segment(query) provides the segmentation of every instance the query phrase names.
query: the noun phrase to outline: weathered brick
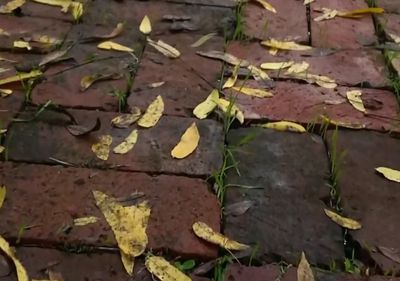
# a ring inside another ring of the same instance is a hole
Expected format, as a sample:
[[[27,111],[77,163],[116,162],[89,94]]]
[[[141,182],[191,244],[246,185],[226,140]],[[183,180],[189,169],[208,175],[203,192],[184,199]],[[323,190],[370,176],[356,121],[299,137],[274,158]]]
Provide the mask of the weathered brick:
[[[3,129],[7,129],[13,118],[18,114],[22,107],[24,100],[24,95],[22,92],[18,91],[14,91],[12,95],[5,98],[0,98],[0,130]]]
[[[183,3],[188,4],[203,5],[218,6],[225,7],[229,7],[231,8],[235,7],[237,3],[233,0],[166,0],[169,2]]]
[[[392,14],[386,13],[384,14],[376,17],[383,29],[383,30],[386,34],[388,41],[393,41],[393,40],[390,35],[391,34],[395,35],[396,36],[400,36],[400,15],[396,14]]]

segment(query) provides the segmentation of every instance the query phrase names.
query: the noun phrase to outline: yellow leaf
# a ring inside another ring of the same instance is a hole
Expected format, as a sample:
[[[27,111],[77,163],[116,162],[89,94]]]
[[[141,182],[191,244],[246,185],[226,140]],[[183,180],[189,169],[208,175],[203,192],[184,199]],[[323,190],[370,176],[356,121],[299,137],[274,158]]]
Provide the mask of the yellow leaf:
[[[80,18],[83,14],[83,4],[79,2],[73,1],[72,3],[71,1],[70,7],[69,5],[71,11],[72,17],[73,15],[74,20],[79,20]]]
[[[24,41],[20,40],[18,40],[13,42],[13,47],[16,48],[26,48],[27,50],[31,50],[32,48],[29,43],[29,42]]]
[[[195,222],[192,227],[195,234],[199,237],[211,243],[218,245],[223,248],[230,250],[245,250],[251,247],[247,246],[249,245],[242,244],[236,241],[232,240],[225,236],[219,233],[214,231],[210,226],[203,222]]]
[[[250,71],[252,75],[256,81],[265,80],[270,80],[270,78],[267,73],[253,65],[250,65],[247,67]]]
[[[14,92],[10,89],[0,89],[0,96],[3,98],[8,96],[12,94]]]
[[[138,124],[138,125],[142,127],[149,128],[155,126],[161,117],[163,113],[164,109],[164,103],[162,98],[159,94],[156,99],[150,104],[143,116],[139,119]]]
[[[1,28],[0,28],[0,35],[8,37],[9,36],[11,35],[3,29]],[[0,62],[1,60],[5,60],[7,59],[0,58]]]
[[[233,70],[232,76],[224,83],[223,88],[223,89],[230,88],[234,86],[237,80],[238,76],[238,72],[240,68],[240,66],[239,64],[235,66]]]
[[[304,252],[302,252],[301,257],[301,259],[298,265],[297,272],[297,281],[313,281],[315,280],[313,272],[309,263],[307,260]]]
[[[143,34],[147,35],[151,33],[152,29],[150,20],[148,16],[146,15],[145,15],[139,27],[139,29]]]
[[[181,271],[172,265],[166,260],[163,257],[159,256],[150,256],[146,258],[145,265],[149,272],[154,275],[159,279],[162,281],[191,281],[191,278],[186,275]]]
[[[80,90],[83,91],[87,90],[90,86],[96,82],[100,81],[111,80],[117,80],[122,78],[123,77],[121,74],[117,73],[94,73],[96,74],[88,75],[85,76],[81,79],[80,84]]]
[[[324,209],[326,215],[333,221],[339,225],[346,228],[353,230],[357,230],[361,228],[362,227],[360,223],[352,219],[344,217],[334,212],[327,209]]]
[[[214,110],[217,105],[219,98],[219,91],[216,89],[214,89],[207,98],[206,100],[196,106],[197,107],[193,110],[193,114],[199,119],[204,119]]]
[[[197,127],[195,122],[194,121],[191,125],[185,132],[182,136],[179,142],[173,149],[171,152],[171,156],[175,158],[182,159],[186,157],[192,153],[197,147],[200,139],[200,135]]]
[[[263,69],[270,70],[278,70],[287,68],[293,65],[294,63],[294,61],[290,61],[286,62],[279,62],[265,63],[261,64],[261,68]]]
[[[123,265],[125,269],[128,274],[128,275],[133,276],[134,270],[134,261],[135,257],[128,255],[127,255],[121,251],[120,253],[121,255],[121,260]]]
[[[345,123],[333,120],[328,117],[324,115],[320,115],[320,119],[321,118],[323,122],[334,125],[335,126],[347,128],[354,129],[364,129],[366,126],[363,124],[355,124]]]
[[[347,91],[346,95],[348,100],[353,107],[357,110],[364,113],[366,112],[363,102],[361,98],[362,92],[359,90],[354,90],[350,91]]]
[[[326,76],[312,74],[305,72],[301,72],[303,73],[293,73],[287,74],[291,77],[297,79],[303,80],[309,83],[314,83],[322,87],[330,89],[333,89],[337,87],[336,81]]]
[[[235,66],[239,64],[240,64],[241,67],[247,67],[251,64],[246,60],[237,58],[237,57],[231,54],[219,51],[214,50],[206,52],[198,51],[197,54],[204,57],[221,60],[231,65]]]
[[[286,131],[302,133],[306,132],[306,129],[301,125],[293,122],[285,121],[280,121],[278,122],[274,122],[268,123],[261,125],[262,126],[260,127],[273,129],[279,131]]]
[[[18,8],[22,7],[25,4],[26,0],[13,0],[9,2],[6,5],[0,6],[0,13],[11,13]]]
[[[380,173],[386,178],[390,180],[395,182],[399,182],[400,184],[400,171],[385,167],[379,167],[375,169],[375,170]]]
[[[102,135],[104,136],[100,136],[99,141],[98,143],[93,144],[91,148],[98,158],[105,161],[108,160],[109,154],[110,146],[112,142],[112,136],[110,135]]]
[[[134,50],[130,48],[114,42],[110,41],[106,41],[101,43],[96,46],[100,49],[108,50],[112,50],[124,52],[134,52]]]
[[[76,218],[73,220],[73,224],[76,226],[84,226],[90,224],[96,223],[99,219],[98,217],[92,216],[89,216],[85,217]]]
[[[350,17],[363,15],[368,14],[380,14],[384,13],[384,9],[382,8],[366,8],[364,9],[358,9],[350,11],[345,12],[341,12],[340,11],[339,16],[344,17]]]
[[[6,240],[1,236],[0,237],[0,250],[6,254],[13,262],[17,273],[18,281],[29,281],[29,278],[27,272],[21,263],[17,258],[14,251],[10,246]]]
[[[37,77],[43,74],[42,73],[40,70],[32,70],[31,72],[27,73],[18,73],[17,75],[5,78],[0,80],[0,85],[2,85],[20,81],[28,79]]]
[[[125,139],[125,140],[113,149],[113,152],[117,154],[125,154],[127,153],[133,148],[137,141],[138,135],[138,130],[134,129]]]
[[[244,115],[242,111],[233,103],[232,103],[229,101],[222,98],[219,98],[217,102],[217,107],[225,113],[230,115],[228,116],[235,116],[238,121],[242,124],[244,123]]]
[[[307,5],[315,1],[316,0],[304,0],[304,3],[302,4]]]
[[[314,21],[319,22],[319,21],[332,19],[338,15],[339,13],[340,12],[334,9],[324,8],[322,8],[322,12],[323,14],[315,18],[314,17]]]
[[[103,214],[107,222],[110,226],[113,232],[119,247],[124,265],[127,269],[128,274],[132,274],[131,265],[133,268],[133,258],[141,255],[145,251],[148,241],[146,230],[151,211],[146,201],[137,205],[131,206],[124,206],[116,201],[117,200],[99,191],[94,190],[93,194],[96,204]]]
[[[270,11],[274,13],[276,13],[276,9],[269,3],[265,0],[254,0],[257,2],[262,5],[265,9]]]
[[[165,56],[171,58],[177,58],[181,55],[179,51],[175,48],[164,42],[162,40],[154,41],[149,38],[147,38],[147,42],[153,47]]]
[[[6,194],[6,186],[4,185],[0,185],[0,208],[1,208],[5,200]]]
[[[391,38],[396,44],[400,44],[400,36],[397,35],[392,33],[388,33],[388,34]]]
[[[217,33],[213,32],[214,33],[210,33],[205,35],[200,38],[195,42],[191,45],[191,47],[196,48],[201,46],[209,40],[217,35]]]
[[[165,84],[165,81],[159,81],[161,82],[156,82],[149,84],[149,86],[147,87],[152,88],[156,88],[160,87]]]
[[[261,98],[268,97],[272,97],[273,95],[273,94],[267,91],[260,89],[251,88],[247,87],[232,87],[232,89],[237,91],[246,95],[253,96]]]
[[[286,73],[286,74],[299,73],[305,72],[309,67],[309,63],[308,63],[304,61],[300,63],[295,63],[289,67]]]
[[[4,152],[5,151],[5,147],[0,145],[0,154]]]
[[[58,6],[62,8],[62,10],[61,11],[65,13],[68,12],[69,6],[70,6],[72,1],[70,0],[32,0],[32,1],[43,4],[54,6]]]
[[[134,123],[140,118],[141,112],[139,108],[137,107],[132,107],[131,112],[130,114],[124,114],[116,117],[111,120],[112,125],[118,128],[127,128]]]
[[[298,44],[292,41],[279,41],[275,39],[268,39],[270,40],[262,41],[261,43],[262,45],[267,46],[271,48],[279,49],[284,50],[292,50],[296,51],[311,50],[312,48],[313,47]]]
[[[270,48],[269,50],[269,54],[273,55],[271,56],[276,56],[279,50],[278,48]]]

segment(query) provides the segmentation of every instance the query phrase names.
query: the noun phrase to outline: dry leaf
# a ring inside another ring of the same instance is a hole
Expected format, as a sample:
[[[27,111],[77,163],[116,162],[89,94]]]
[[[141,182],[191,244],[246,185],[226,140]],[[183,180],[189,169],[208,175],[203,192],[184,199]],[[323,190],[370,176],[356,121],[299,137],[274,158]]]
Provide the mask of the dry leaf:
[[[181,271],[172,265],[166,260],[163,257],[159,256],[150,256],[146,258],[145,265],[149,272],[154,275],[159,279],[162,281],[191,281],[191,278],[186,275]]]
[[[392,33],[388,33],[388,34],[391,38],[396,44],[400,44],[400,36],[396,35]]]
[[[273,129],[279,131],[286,131],[302,133],[306,132],[306,129],[301,125],[293,122],[285,121],[280,121],[278,122],[274,122],[268,123],[261,125],[262,126],[260,127]]]
[[[248,200],[244,200],[244,201],[233,203],[224,207],[224,213],[227,217],[227,215],[238,216],[242,215],[248,211],[251,207],[255,205],[255,201]]]
[[[231,54],[213,50],[213,51],[204,52],[198,51],[197,54],[204,57],[221,60],[231,65],[235,66],[239,64],[240,64],[241,67],[247,67],[251,64],[248,61],[240,59]]]
[[[148,85],[149,88],[156,88],[160,87],[165,84],[165,81],[161,81],[159,82],[155,82]]]
[[[358,9],[350,11],[342,12],[339,13],[339,16],[344,17],[348,17],[353,18],[355,15],[356,17],[358,16],[372,14],[380,14],[384,13],[384,9],[382,8],[376,7],[378,8],[372,8]]]
[[[192,153],[197,147],[199,143],[200,137],[200,135],[197,127],[195,122],[194,121],[191,125],[185,132],[182,136],[179,142],[173,149],[171,152],[171,156],[175,158],[182,159],[186,157]]]
[[[247,67],[250,72],[256,81],[265,80],[270,80],[270,78],[267,73],[253,65],[250,65]]]
[[[309,67],[309,63],[308,63],[304,61],[300,63],[295,63],[290,66],[286,72],[286,74],[290,74],[295,73],[295,74],[305,72]]]
[[[90,42],[98,40],[107,39],[111,39],[116,37],[122,33],[124,28],[124,23],[118,23],[116,27],[113,29],[111,33],[103,35],[96,35],[87,37],[81,40],[81,42]]]
[[[286,62],[278,62],[266,63],[262,63],[260,67],[263,69],[270,70],[278,70],[290,67],[291,66],[294,64],[294,61],[290,61]]]
[[[0,154],[4,152],[5,151],[5,147],[0,145]]]
[[[156,42],[149,38],[147,38],[147,42],[153,47],[165,56],[171,58],[177,58],[181,55],[179,51],[175,48],[166,43],[161,40],[159,40]]]
[[[140,118],[141,112],[139,108],[137,107],[132,107],[131,112],[130,114],[124,114],[116,117],[111,120],[112,125],[118,128],[127,128],[134,123]]]
[[[236,65],[233,70],[232,76],[224,83],[223,88],[223,89],[230,88],[234,86],[237,80],[238,76],[238,72],[240,68],[240,65]]]
[[[8,37],[9,36],[11,35],[6,31],[4,29],[0,28],[0,35]],[[0,57],[0,61],[3,60],[7,60],[5,59]]]
[[[307,5],[315,1],[316,0],[304,0],[304,3],[302,4]]]
[[[192,227],[195,234],[199,237],[211,243],[218,245],[223,248],[230,250],[244,250],[250,248],[248,245],[242,244],[236,241],[232,240],[225,236],[219,233],[214,231],[210,226],[203,222],[195,222]]]
[[[98,143],[93,144],[91,148],[98,158],[105,161],[108,160],[109,154],[110,146],[112,143],[112,136],[110,135],[103,135],[101,136],[100,137]]]
[[[69,7],[71,11],[72,17],[73,15],[74,20],[78,21],[83,14],[83,4],[79,2],[75,1],[72,1]]]
[[[21,7],[25,4],[26,0],[13,0],[9,2],[6,5],[0,6],[0,14],[12,13],[15,10]]]
[[[308,83],[314,83],[322,87],[330,89],[333,89],[337,87],[336,81],[326,76],[312,74],[305,72],[302,73],[294,73],[288,74],[291,78],[303,80],[307,82]]]
[[[0,208],[1,208],[5,200],[6,194],[6,186],[4,185],[0,185]]]
[[[81,79],[80,84],[80,90],[83,91],[87,90],[90,86],[99,81],[112,80],[117,80],[122,78],[122,75],[118,73],[108,73],[104,74],[100,73],[94,73],[96,74],[88,75],[85,76]]]
[[[273,95],[273,94],[267,91],[262,89],[258,89],[246,87],[232,87],[233,90],[237,91],[246,95],[252,96],[260,98],[268,97],[272,97]]]
[[[0,97],[4,98],[7,97],[13,93],[14,92],[10,89],[0,89]]]
[[[142,127],[149,128],[155,126],[161,117],[163,113],[164,109],[164,103],[162,98],[159,94],[156,99],[149,105],[144,114],[138,121],[138,125]]]
[[[279,50],[280,49],[274,48],[270,48],[269,50],[269,54],[273,55],[271,56],[276,56]]]
[[[313,47],[298,44],[292,41],[279,41],[275,39],[270,39],[261,42],[262,45],[277,49],[286,50],[300,51],[307,50],[311,50],[312,48]]]
[[[361,228],[362,226],[360,223],[352,219],[345,217],[342,216],[334,212],[327,209],[324,209],[325,214],[333,221],[339,225],[345,228],[347,228],[353,230],[357,230]]]
[[[314,21],[319,22],[319,21],[328,20],[333,18],[337,16],[339,12],[340,11],[334,10],[336,9],[322,8],[322,12],[323,14],[315,18],[314,17]]]
[[[399,182],[400,184],[400,171],[398,170],[393,169],[385,167],[379,167],[375,169],[375,170],[380,173],[387,179],[395,182]]]
[[[57,60],[66,55],[66,54],[69,50],[69,47],[68,49],[62,50],[57,51],[50,53],[44,57],[43,58],[39,63],[39,66],[42,66],[48,64]]]
[[[257,2],[262,5],[265,9],[274,13],[276,13],[276,9],[269,3],[265,0],[254,0]]]
[[[138,130],[135,129],[124,139],[125,140],[113,149],[113,152],[117,154],[125,154],[127,153],[133,148],[137,141],[138,135]]]
[[[32,0],[32,1],[43,4],[54,6],[58,6],[62,8],[61,11],[65,13],[67,13],[70,6],[72,2],[72,0]]]
[[[99,118],[97,118],[95,123],[92,126],[88,127],[80,125],[71,125],[67,126],[67,130],[74,136],[82,136],[88,134],[92,132],[97,131],[101,128],[101,123]]]
[[[92,216],[89,216],[85,217],[75,218],[73,221],[74,226],[84,226],[90,224],[96,223],[99,219],[98,217]]]
[[[196,106],[197,107],[193,110],[193,114],[199,119],[204,119],[214,110],[217,105],[219,98],[219,91],[216,89],[214,89],[207,98],[206,100]]]
[[[29,281],[29,278],[27,272],[21,263],[17,258],[15,255],[14,249],[10,247],[10,246],[6,240],[1,236],[0,237],[0,250],[6,254],[13,262],[14,263],[17,274],[18,281]]]
[[[354,90],[350,91],[347,91],[346,94],[348,100],[353,107],[357,110],[364,113],[366,112],[363,102],[361,98],[362,92],[359,90]]]
[[[191,47],[196,48],[201,46],[207,42],[209,40],[217,35],[217,33],[211,33],[207,34],[198,39],[198,40],[191,45]]]
[[[101,49],[108,50],[112,50],[124,52],[134,52],[134,50],[130,48],[114,42],[110,41],[106,41],[97,45],[98,48]]]
[[[145,15],[139,27],[140,32],[141,32],[146,35],[150,34],[152,30],[151,23],[149,17],[146,15]]]
[[[235,116],[235,117],[242,125],[244,122],[244,115],[242,111],[233,103],[231,105],[231,102],[222,98],[219,98],[217,104],[218,108],[225,113],[230,115],[231,116]]]
[[[301,259],[298,265],[297,272],[297,280],[300,281],[314,281],[314,275],[310,265],[306,258],[305,254],[306,253],[302,252],[301,257]]]
[[[24,49],[31,50],[32,48],[29,43],[29,42],[24,41],[20,40],[18,40],[13,42],[13,47],[15,48],[19,48]]]
[[[390,259],[395,262],[400,264],[400,253],[399,249],[391,248],[381,246],[377,246],[378,250],[386,257]]]
[[[0,80],[0,85],[2,85],[20,81],[32,78],[35,78],[42,75],[42,72],[39,70],[32,70],[31,72],[27,73],[18,73],[17,75],[5,78]]]

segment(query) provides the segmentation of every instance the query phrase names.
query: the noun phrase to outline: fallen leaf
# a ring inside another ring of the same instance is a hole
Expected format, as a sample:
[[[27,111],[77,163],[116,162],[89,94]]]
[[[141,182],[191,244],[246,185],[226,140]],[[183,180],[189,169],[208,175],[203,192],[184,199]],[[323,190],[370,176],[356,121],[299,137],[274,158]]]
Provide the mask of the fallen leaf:
[[[26,0],[13,0],[2,6],[0,6],[0,14],[2,13],[4,14],[11,13],[15,10],[21,7],[25,4]]]
[[[75,1],[72,1],[69,7],[71,11],[72,17],[73,15],[74,20],[78,21],[83,14],[83,4],[79,2]]]
[[[135,129],[124,139],[125,140],[113,149],[113,152],[117,154],[125,154],[127,153],[133,148],[137,141],[138,135],[138,130]]]
[[[200,38],[195,42],[191,45],[191,47],[196,48],[201,46],[211,39],[212,38],[216,36],[218,34],[214,32],[212,33],[210,33],[205,35]]]
[[[215,88],[206,99],[201,103],[197,105],[193,111],[193,114],[199,119],[204,119],[216,108],[219,98],[219,91]]]
[[[67,13],[70,6],[72,2],[72,0],[32,0],[32,1],[43,4],[54,6],[58,6],[62,8],[61,11],[65,13]]]
[[[298,44],[292,41],[279,41],[275,39],[270,39],[261,42],[262,45],[277,49],[286,50],[300,51],[307,50],[311,50],[312,48],[313,47]]]
[[[261,125],[262,126],[260,127],[273,129],[279,131],[286,131],[302,133],[306,132],[306,129],[301,125],[293,122],[285,121],[279,121],[277,122],[272,122]]]
[[[385,167],[379,167],[375,169],[375,170],[380,173],[387,179],[395,182],[399,182],[400,184],[400,171],[398,170],[393,169]]]
[[[286,74],[299,73],[306,72],[309,67],[309,63],[308,63],[304,61],[300,63],[295,63],[293,64],[287,69]]]
[[[32,78],[35,78],[42,75],[42,72],[39,70],[32,70],[31,72],[27,73],[18,73],[17,75],[5,78],[0,80],[0,85],[2,85],[20,81]]]
[[[328,117],[324,115],[322,115],[318,116],[323,120],[321,121],[335,126],[347,128],[354,129],[363,129],[367,126],[364,124],[353,124],[340,122],[335,120],[331,119]]]
[[[0,89],[0,96],[3,98],[8,96],[12,94],[14,92],[10,89]]]
[[[235,116],[235,117],[242,125],[244,122],[244,115],[242,111],[233,103],[232,103],[229,101],[222,98],[219,98],[217,102],[217,105],[219,109],[225,113],[230,115],[231,116]]]
[[[291,78],[303,80],[310,84],[314,83],[324,88],[333,89],[337,87],[336,81],[326,76],[312,74],[305,72],[301,72],[303,73],[293,73],[287,74]]]
[[[273,55],[271,56],[276,56],[279,50],[278,48],[273,48],[273,47],[269,49],[269,54]]]
[[[227,215],[238,216],[242,215],[248,211],[249,209],[255,205],[255,201],[247,200],[243,200],[243,201],[235,203],[233,203],[224,207],[224,213],[227,217]]]
[[[139,27],[140,32],[141,32],[146,35],[150,34],[152,30],[151,23],[149,17],[146,15],[145,15]]]
[[[118,23],[116,27],[113,29],[111,33],[107,34],[99,35],[95,35],[87,37],[82,39],[81,42],[90,42],[98,40],[107,39],[111,39],[116,37],[122,33],[124,29],[124,23]]]
[[[335,100],[324,100],[324,103],[330,105],[337,105],[342,104],[347,101],[344,99],[337,99]]]
[[[354,90],[350,91],[347,91],[346,94],[348,100],[353,107],[357,110],[364,113],[366,112],[362,99],[361,100],[362,92],[359,90]]]
[[[11,35],[6,31],[4,29],[0,28],[0,35],[8,37],[9,36]],[[6,59],[1,58],[0,57],[0,61],[3,59],[4,60]]]
[[[138,125],[142,127],[149,128],[155,126],[161,117],[163,113],[164,109],[164,103],[162,98],[159,94],[154,101],[149,105],[144,114],[138,121]]]
[[[29,281],[29,278],[27,272],[21,263],[17,258],[14,251],[10,246],[6,240],[1,236],[0,237],[0,250],[6,254],[13,262],[14,263],[17,274],[18,281]]]
[[[339,11],[334,9],[325,8],[321,8],[323,9],[321,10],[323,14],[315,18],[314,17],[314,21],[318,22],[320,21],[332,19],[336,17],[338,15]]]
[[[314,281],[314,275],[310,265],[306,258],[305,254],[306,253],[302,252],[300,261],[298,265],[297,272],[297,281]]]
[[[24,41],[20,40],[18,40],[13,42],[13,47],[15,48],[19,48],[24,49],[31,50],[32,48],[29,43],[29,42]]]
[[[74,136],[82,136],[88,134],[92,132],[97,131],[101,128],[101,122],[99,118],[97,118],[95,123],[92,126],[88,127],[80,125],[71,125],[67,126],[67,130],[70,131],[68,132]]]
[[[93,194],[96,204],[103,214],[107,222],[110,226],[113,232],[119,248],[121,252],[122,261],[129,274],[132,275],[133,271],[133,263],[134,257],[140,256],[145,251],[148,241],[146,230],[151,211],[146,201],[143,202],[137,205],[129,206],[124,206],[116,201],[117,200],[99,191],[94,190]]]
[[[380,8],[374,8],[358,9],[350,11],[340,11],[333,9],[325,8],[321,8],[323,9],[314,9],[315,11],[324,13],[322,15],[315,18],[314,21],[319,21],[332,19],[336,17],[337,15],[338,17],[351,18],[356,19],[368,14],[380,14],[384,12],[384,9]]]
[[[57,60],[66,55],[69,50],[69,48],[68,48],[64,50],[61,50],[50,53],[44,57],[43,58],[39,63],[39,66],[42,66],[53,62]]]
[[[0,129],[0,135],[3,134],[5,134],[7,131],[7,129]]]
[[[240,66],[239,64],[235,66],[233,70],[232,76],[229,78],[227,80],[224,84],[223,87],[223,89],[230,88],[234,86],[237,80],[238,76],[238,72],[240,68]]]
[[[270,80],[270,78],[267,73],[257,67],[253,65],[250,65],[247,67],[250,72],[256,81],[265,80]]]
[[[154,275],[162,281],[191,281],[191,278],[186,275],[181,271],[177,268],[175,267],[162,257],[160,256],[148,256],[145,261],[145,265],[149,272]]]
[[[131,112],[132,113],[120,115],[116,117],[111,120],[112,125],[118,128],[127,128],[134,123],[140,118],[141,112],[139,108],[137,107],[132,107]]]
[[[104,73],[106,74],[100,73],[94,73],[96,74],[88,75],[85,76],[81,79],[80,84],[80,90],[83,91],[87,90],[90,86],[97,82],[101,81],[110,80],[117,80],[122,78],[122,75],[118,73]]]
[[[0,145],[0,154],[4,152],[5,151],[5,147]]]
[[[182,136],[179,142],[173,149],[171,152],[171,156],[175,158],[182,159],[186,157],[192,153],[197,147],[200,139],[200,135],[197,127],[195,122],[194,121],[191,125],[185,132]]]
[[[396,44],[400,44],[400,36],[397,35],[392,33],[388,33],[388,34],[391,38]]]
[[[101,136],[100,137],[98,143],[93,144],[91,148],[98,158],[105,161],[108,160],[109,154],[110,146],[112,143],[112,136],[110,135],[103,135]]]
[[[62,43],[62,40],[61,40],[57,38],[51,37],[47,35],[34,35],[31,37],[24,37],[24,40],[28,42],[35,42],[43,44],[54,45]]]
[[[180,57],[181,54],[180,53],[177,49],[162,41],[162,40],[155,41],[151,40],[153,39],[147,38],[147,42],[153,47],[165,56],[171,58],[176,58]]]
[[[384,9],[383,8],[375,7],[377,8],[372,8],[358,9],[345,12],[341,12],[340,11],[339,16],[344,17],[351,17],[363,15],[372,14],[380,14],[384,13]]]
[[[357,230],[361,228],[362,226],[360,223],[350,218],[344,217],[334,212],[327,209],[324,209],[325,214],[333,221],[339,225],[345,228],[347,228],[353,230]]]
[[[293,65],[294,63],[294,61],[290,61],[286,62],[278,62],[266,63],[262,63],[260,67],[263,69],[270,70],[278,70],[287,68]]]
[[[276,13],[276,9],[269,3],[265,0],[254,0],[257,2],[262,5],[265,9],[274,13]]]
[[[248,61],[240,59],[231,54],[213,50],[213,51],[204,52],[200,51],[197,52],[198,55],[209,58],[221,60],[231,65],[235,66],[239,64],[240,64],[241,67],[247,67],[251,64]]]
[[[304,3],[302,4],[307,5],[315,1],[316,0],[304,0]]]
[[[156,88],[160,87],[165,84],[165,81],[159,81],[161,82],[156,82],[149,84],[149,88]]]
[[[98,48],[101,49],[108,50],[112,50],[124,52],[134,52],[134,50],[130,48],[114,42],[110,41],[106,41],[97,45]]]
[[[268,97],[272,97],[274,95],[266,90],[253,88],[245,87],[232,87],[233,90],[237,91],[246,95],[252,96],[260,98]]]
[[[195,222],[192,227],[195,234],[199,237],[211,243],[218,245],[223,248],[230,250],[244,250],[250,248],[250,246],[246,245],[230,239],[227,237],[219,233],[214,231],[210,226],[203,222]]]
[[[84,226],[90,224],[96,223],[99,219],[98,217],[92,216],[89,216],[85,217],[75,218],[73,221],[74,226]]]
[[[378,250],[386,257],[395,262],[400,264],[400,251],[399,249],[391,248],[381,246],[377,246]]]
[[[0,185],[0,208],[1,208],[5,200],[6,194],[6,186],[4,185]]]

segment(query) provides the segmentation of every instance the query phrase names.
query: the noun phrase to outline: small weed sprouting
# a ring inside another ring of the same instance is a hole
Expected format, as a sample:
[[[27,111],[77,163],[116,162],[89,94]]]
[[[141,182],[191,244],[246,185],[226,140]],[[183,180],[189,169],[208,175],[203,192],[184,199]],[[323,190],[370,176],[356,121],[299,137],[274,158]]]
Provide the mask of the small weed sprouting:
[[[118,103],[118,108],[119,112],[121,112],[125,109],[127,102],[127,92],[119,89],[115,89],[110,92],[110,95],[116,98]]]
[[[37,79],[36,78],[32,78],[25,81],[23,80],[21,80],[21,82],[25,97],[25,102],[30,102],[32,97],[32,92]]]
[[[246,2],[239,0],[235,9],[235,19],[236,23],[234,32],[233,36],[233,40],[245,40],[244,29],[243,10]]]
[[[196,265],[196,264],[195,260],[191,259],[190,260],[182,261],[183,262],[177,261],[173,265],[181,271],[185,273],[187,273],[191,271]]]
[[[228,264],[231,264],[234,258],[230,255],[224,255],[218,259],[216,266],[214,268],[213,281],[225,281],[225,271]]]
[[[353,249],[351,258],[345,258],[344,263],[345,272],[349,273],[354,274],[360,275],[361,274],[361,270],[355,261],[354,256],[354,251]]]
[[[341,174],[343,162],[347,152],[343,151],[339,152],[337,147],[338,135],[338,128],[336,127],[332,134],[331,141],[331,151],[329,152],[330,160],[331,167],[330,168],[331,202],[331,207],[339,211],[342,211],[341,203],[340,190],[339,192],[338,182]]]

